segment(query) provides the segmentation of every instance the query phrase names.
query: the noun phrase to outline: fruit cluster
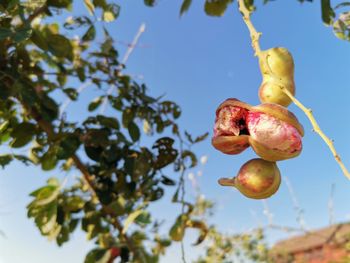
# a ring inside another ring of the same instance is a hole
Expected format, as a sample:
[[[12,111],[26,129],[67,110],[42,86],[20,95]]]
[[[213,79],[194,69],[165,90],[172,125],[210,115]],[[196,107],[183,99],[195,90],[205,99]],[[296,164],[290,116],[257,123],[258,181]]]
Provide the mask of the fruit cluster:
[[[294,63],[291,55],[286,48],[277,47],[262,52],[259,62],[263,80],[259,90],[259,98],[262,104],[256,106],[252,106],[237,99],[231,98],[223,102],[217,109],[212,144],[216,149],[224,153],[233,155],[241,153],[250,146],[260,158],[250,160],[243,165],[239,171],[237,176],[233,178],[223,178],[219,180],[220,184],[226,186],[234,186],[244,195],[250,198],[259,199],[267,198],[272,195],[278,190],[281,180],[280,172],[275,162],[295,157],[299,155],[302,149],[302,137],[304,134],[303,128],[293,113],[286,108],[291,102],[290,98],[283,92],[282,88],[287,89],[291,94],[295,95],[294,74]]]

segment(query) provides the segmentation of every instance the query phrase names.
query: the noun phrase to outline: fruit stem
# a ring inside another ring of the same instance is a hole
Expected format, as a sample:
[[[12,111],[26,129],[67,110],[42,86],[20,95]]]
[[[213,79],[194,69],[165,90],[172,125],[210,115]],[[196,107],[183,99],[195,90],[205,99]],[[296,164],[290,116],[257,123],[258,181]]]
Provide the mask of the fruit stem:
[[[222,186],[228,186],[235,187],[235,178],[220,178],[218,181],[218,183]]]
[[[313,129],[324,141],[329,148],[333,155],[336,161],[339,165],[344,175],[350,180],[350,174],[341,159],[334,146],[333,141],[328,138],[320,128],[310,109],[306,108],[299,100],[297,100],[293,94],[281,84],[279,85],[281,90],[291,99],[293,103],[303,111],[309,120],[312,125]],[[259,59],[261,61],[268,66],[266,58],[261,51],[259,43],[259,38],[260,40],[261,33],[256,30],[250,19],[251,12],[247,9],[244,3],[244,0],[238,0],[239,10],[241,12],[244,21],[249,30],[252,44],[255,54]],[[274,76],[277,81],[282,81],[278,77]],[[273,72],[268,72],[273,76]]]
[[[240,11],[243,17],[243,19],[248,28],[252,42],[252,46],[255,52],[255,56],[256,56],[260,59],[261,54],[261,50],[259,42],[260,37],[262,33],[261,32],[257,32],[255,28],[250,19],[251,12],[248,10],[244,3],[244,0],[239,0],[238,3],[239,7],[239,11]]]
[[[294,104],[302,110],[308,118],[313,127],[313,131],[319,135],[323,140],[329,148],[333,155],[336,161],[339,165],[342,170],[343,174],[350,180],[350,174],[349,172],[342,161],[334,146],[333,141],[327,137],[324,133],[320,128],[316,120],[313,115],[311,110],[306,107],[297,99],[291,94],[289,90],[288,90],[282,85],[280,85],[281,90],[292,100]]]

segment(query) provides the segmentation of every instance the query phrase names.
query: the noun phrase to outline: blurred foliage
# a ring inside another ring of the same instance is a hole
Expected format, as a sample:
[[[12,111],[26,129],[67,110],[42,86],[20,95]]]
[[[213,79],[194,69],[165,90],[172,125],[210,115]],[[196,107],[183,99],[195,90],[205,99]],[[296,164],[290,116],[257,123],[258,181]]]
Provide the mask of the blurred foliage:
[[[37,165],[44,171],[59,169],[66,172],[77,168],[82,174],[73,185],[67,186],[56,178],[50,178],[46,184],[30,194],[32,201],[28,206],[28,217],[32,218],[43,236],[56,241],[59,246],[69,241],[71,233],[80,227],[97,246],[86,256],[85,262],[112,262],[116,257],[123,262],[156,262],[173,240],[181,241],[184,236],[159,235],[160,224],[149,211],[150,205],[163,197],[165,191],[174,191],[173,204],[184,210],[181,214],[180,231],[190,228],[199,229],[198,244],[203,241],[207,232],[206,223],[192,216],[193,205],[184,201],[184,172],[197,165],[197,157],[191,150],[192,145],[204,140],[208,134],[201,135],[194,139],[189,133],[183,134],[177,123],[182,111],[176,103],[159,97],[150,96],[146,85],[137,82],[123,72],[125,66],[118,61],[119,54],[113,37],[105,24],[118,18],[121,6],[104,0],[83,0],[87,11],[76,17],[72,0],[53,0],[31,1],[7,0],[0,2],[0,86],[0,142],[13,149],[0,155],[0,166],[5,167],[13,161],[18,160],[28,165]],[[69,121],[69,112],[63,112],[57,95],[61,93],[67,100],[80,101],[79,83],[85,85],[90,82],[101,94],[87,103],[85,112],[78,121]],[[114,113],[107,116],[103,113],[102,106],[107,102]],[[150,136],[154,143],[147,146],[143,141],[143,136]],[[166,175],[172,165],[178,176]],[[29,151],[29,155],[16,154],[24,148]],[[109,87],[116,87],[114,92],[108,92]],[[147,1],[147,5],[153,5],[153,1]]]
[[[333,6],[332,5],[331,0],[321,0],[321,16],[322,20],[326,26],[331,26],[335,35],[339,38],[345,40],[350,41],[350,2],[348,1],[341,2]],[[219,17],[224,15],[227,10],[229,5],[233,3],[233,0],[204,0],[204,10],[207,15]],[[191,6],[192,0],[183,0],[180,10],[180,16],[187,12]],[[252,11],[252,12],[256,10],[256,6],[254,4],[254,0],[243,0],[248,10]],[[263,4],[267,4],[271,2],[275,2],[277,0],[262,0]],[[315,2],[312,0],[297,0],[301,3],[308,2]]]

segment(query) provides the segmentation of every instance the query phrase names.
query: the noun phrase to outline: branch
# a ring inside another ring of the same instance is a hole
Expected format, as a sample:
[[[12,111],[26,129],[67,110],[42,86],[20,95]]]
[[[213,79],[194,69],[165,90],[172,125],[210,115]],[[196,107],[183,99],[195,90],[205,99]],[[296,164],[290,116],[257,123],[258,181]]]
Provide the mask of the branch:
[[[296,99],[290,91],[283,86],[285,85],[280,84],[281,90],[291,99],[293,103],[303,111],[309,120],[313,127],[313,131],[317,133],[323,140],[326,144],[332,153],[336,161],[339,165],[344,175],[350,180],[350,174],[349,172],[343,163],[333,144],[333,141],[328,138],[320,128],[312,113],[312,110],[305,107],[300,101]],[[240,12],[242,13],[243,19],[249,30],[253,48],[255,52],[255,56],[259,57],[259,60],[267,64],[266,59],[262,54],[259,43],[259,38],[260,40],[261,33],[257,32],[255,28],[250,19],[250,11],[246,7],[243,0],[239,0],[238,3]],[[277,82],[281,81],[279,77],[275,77]]]
[[[252,43],[252,46],[255,52],[255,56],[257,56],[260,60],[261,54],[261,50],[259,42],[259,40],[262,34],[261,32],[257,32],[255,28],[250,19],[251,12],[247,9],[244,3],[244,0],[239,0],[238,2],[239,6],[239,10],[241,13],[243,17],[243,19],[249,30]]]
[[[305,230],[306,228],[306,226],[303,214],[303,209],[301,208],[297,199],[297,197],[293,189],[292,185],[289,180],[285,175],[284,179],[292,200],[294,209],[297,215],[296,219],[299,224],[301,229]]]
[[[134,38],[131,44],[129,45],[127,50],[121,62],[121,65],[118,70],[118,75],[121,70],[122,70],[130,56],[136,46],[138,41],[142,34],[143,33],[145,32],[146,27],[145,23],[142,23],[140,26],[138,31],[134,37]],[[105,97],[103,101],[102,105],[100,109],[100,114],[103,114],[106,108],[107,104],[107,97]],[[108,89],[107,94],[108,96],[112,94],[113,90],[117,87],[114,85],[110,85],[112,86]]]
[[[320,128],[317,122],[312,113],[312,110],[307,108],[298,100],[291,94],[289,90],[287,90],[284,86],[280,86],[280,87],[285,94],[292,100],[294,104],[302,110],[308,118],[313,127],[313,131],[317,133],[324,141],[332,153],[336,161],[339,165],[344,175],[350,180],[350,174],[349,172],[343,163],[341,159],[334,146],[333,141],[328,138]]]
[[[52,124],[44,120],[38,112],[34,109],[26,105],[22,102],[24,107],[32,118],[36,121],[41,129],[48,135],[49,139],[55,138],[56,134],[52,125]],[[122,224],[120,223],[118,219],[113,212],[100,202],[102,206],[102,211],[106,214],[111,216],[113,220],[112,222],[113,226],[117,229],[122,237],[125,241],[127,245],[130,250],[134,255],[138,254],[137,249],[132,241],[126,234],[122,232],[123,228]],[[83,178],[87,184],[91,193],[95,197],[99,200],[95,190],[93,180],[94,176],[90,174],[87,168],[76,154],[71,157],[78,170],[80,170],[83,176]]]
[[[44,5],[38,8],[28,17],[27,22],[30,23],[38,16],[45,12],[47,9],[47,7],[45,3]]]

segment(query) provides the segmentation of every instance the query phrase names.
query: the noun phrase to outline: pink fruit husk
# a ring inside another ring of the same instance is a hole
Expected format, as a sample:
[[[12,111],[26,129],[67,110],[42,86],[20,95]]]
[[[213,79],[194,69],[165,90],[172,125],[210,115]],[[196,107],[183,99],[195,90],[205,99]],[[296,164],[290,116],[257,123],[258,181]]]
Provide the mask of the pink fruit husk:
[[[247,110],[240,107],[234,106],[226,106],[219,110],[217,114],[215,122],[214,131],[214,137],[223,136],[232,136],[232,135],[236,136],[240,135],[240,131],[245,129],[247,127],[245,126],[246,118],[248,112]]]
[[[251,138],[268,148],[290,154],[301,151],[302,147],[302,140],[301,136],[296,128],[286,122],[281,121],[274,117],[260,112],[249,112],[246,118],[247,125]]]

